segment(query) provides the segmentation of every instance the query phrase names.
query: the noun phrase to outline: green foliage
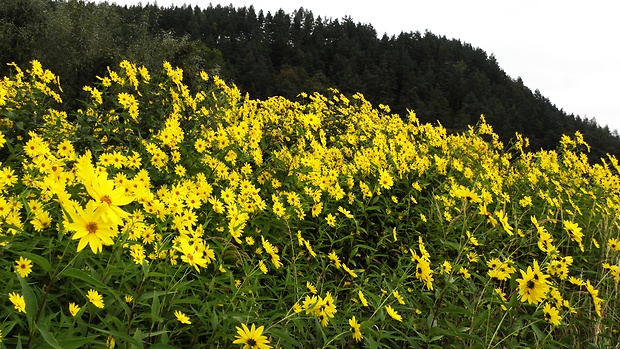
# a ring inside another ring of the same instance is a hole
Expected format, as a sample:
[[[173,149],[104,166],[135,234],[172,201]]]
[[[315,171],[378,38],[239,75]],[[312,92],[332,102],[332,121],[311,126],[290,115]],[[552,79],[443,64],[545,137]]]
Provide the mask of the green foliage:
[[[223,63],[220,51],[207,48],[201,41],[182,36],[173,36],[160,29],[152,28],[157,24],[159,9],[154,6],[124,8],[111,4],[79,1],[8,0],[0,9],[0,49],[0,62],[12,62],[24,66],[31,60],[36,59],[62,77],[66,105],[61,110],[74,110],[80,106],[79,101],[84,99],[82,87],[93,82],[96,76],[106,76],[108,66],[113,66],[123,59],[128,59],[144,65],[154,73],[161,69],[161,62],[168,61],[177,66],[183,66],[188,74],[187,80],[190,86],[194,84],[189,77],[194,78],[201,70],[217,70]],[[0,74],[8,75],[12,68],[4,64],[0,69]]]
[[[327,95],[301,93],[299,103],[278,96],[262,101],[245,96],[218,77],[199,71],[193,90],[184,83],[186,72],[165,62],[159,74],[124,60],[100,79],[100,83],[83,89],[88,95],[80,108],[65,114],[54,109],[62,95],[57,76],[36,62],[0,81],[0,145],[4,155],[0,170],[0,287],[0,348],[205,348],[253,343],[262,348],[349,347],[394,348],[613,347],[619,328],[620,195],[617,158],[610,156],[596,165],[588,164],[586,143],[580,133],[562,137],[555,151],[528,152],[527,139],[519,135],[506,147],[483,117],[465,132],[450,134],[444,127],[421,123],[412,111],[406,122],[382,104],[375,108],[359,93],[348,97],[333,88]]]

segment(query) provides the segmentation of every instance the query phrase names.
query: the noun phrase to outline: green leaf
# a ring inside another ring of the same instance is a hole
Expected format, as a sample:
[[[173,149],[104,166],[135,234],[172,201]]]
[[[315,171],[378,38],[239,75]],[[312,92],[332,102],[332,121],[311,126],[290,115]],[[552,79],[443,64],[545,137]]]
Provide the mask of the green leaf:
[[[134,334],[133,338],[135,339],[138,344],[137,345],[140,349],[144,348],[143,341],[142,339],[145,337],[145,333],[144,335],[141,330],[138,328]]]
[[[368,348],[370,349],[374,349],[378,348],[378,344],[377,343],[372,337],[368,336],[367,338],[366,336],[366,340],[368,344]]]
[[[26,315],[31,328],[34,324],[34,316],[36,315],[38,307],[38,302],[36,297],[32,289],[28,284],[24,278],[18,277],[19,280],[22,287],[22,294],[24,298],[26,305]]]
[[[435,335],[437,336],[432,336],[434,337],[430,338],[430,342],[437,341],[443,338],[445,336],[443,335]]]
[[[158,344],[163,345],[167,345],[169,341],[169,331],[166,326],[164,323],[162,331],[160,331],[161,333],[160,340],[159,338],[160,343]]]
[[[94,327],[91,327],[91,329],[101,332],[105,334],[111,335],[116,338],[124,340],[131,344],[140,348],[143,348],[142,338],[137,339],[124,333],[115,331],[110,331]]]
[[[63,349],[64,347],[60,345],[52,335],[50,332],[43,328],[41,328],[37,326],[38,331],[40,332],[44,340],[52,347],[56,349]]]
[[[427,343],[428,343],[429,339],[422,333],[414,329],[414,330],[421,340]]]
[[[62,271],[59,275],[59,277],[65,276],[66,277],[74,278],[79,279],[88,283],[95,287],[102,289],[107,287],[104,284],[97,280],[92,277],[86,273],[80,270],[73,268],[69,268]]]
[[[139,301],[143,301],[153,298],[166,295],[171,293],[170,292],[162,290],[159,291],[155,290],[154,291],[147,293],[143,294],[139,299]]]
[[[545,336],[541,330],[538,327],[534,322],[531,326],[531,327],[535,334],[537,339],[537,341],[539,341],[543,340]]]
[[[298,339],[292,338],[287,330],[278,330],[274,328],[269,331],[269,335],[273,336],[279,340],[284,343],[290,344],[290,347],[294,347],[295,345],[299,343]]]
[[[89,337],[79,338],[75,338],[63,340],[58,341],[58,344],[64,349],[74,349],[81,348],[88,344],[92,341],[98,337],[94,336],[91,336]]]
[[[179,348],[168,344],[155,344],[151,346],[150,345],[149,349],[177,349]]]
[[[31,253],[25,252],[19,252],[19,255],[25,258],[27,258],[31,260],[45,271],[49,273],[53,270],[53,269],[50,263],[43,257],[42,256]]]
[[[211,323],[211,327],[213,331],[216,331],[218,327],[220,322],[218,318],[217,311],[216,313],[215,308],[212,312]]]
[[[161,317],[159,316],[161,305],[159,299],[159,298],[155,292],[154,290],[153,295],[153,302],[151,308],[151,313],[153,321],[160,321]]]
[[[145,278],[165,278],[169,276],[170,275],[164,274],[166,273],[152,272],[148,272],[146,273],[145,274]]]

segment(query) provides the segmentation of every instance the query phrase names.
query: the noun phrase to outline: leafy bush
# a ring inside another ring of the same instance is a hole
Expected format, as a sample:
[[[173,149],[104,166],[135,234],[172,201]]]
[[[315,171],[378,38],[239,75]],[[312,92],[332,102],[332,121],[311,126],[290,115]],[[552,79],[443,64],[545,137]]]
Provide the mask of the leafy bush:
[[[620,196],[617,159],[610,157],[593,166],[587,162],[587,146],[580,134],[563,138],[556,151],[527,151],[527,139],[517,134],[514,143],[505,147],[484,119],[462,134],[448,134],[441,125],[420,124],[412,111],[404,121],[386,106],[375,108],[360,94],[347,97],[332,89],[331,96],[301,94],[302,104],[277,97],[262,101],[248,97],[215,76],[201,73],[203,85],[192,91],[183,83],[183,71],[164,62],[162,73],[152,77],[146,69],[125,61],[94,85],[83,87],[87,96],[82,109],[67,114],[56,110],[62,95],[58,78],[35,61],[25,73],[15,65],[15,74],[0,81],[0,154],[0,256],[1,297],[0,346],[15,348],[190,348],[243,346],[247,348],[454,347],[489,348],[524,347],[616,347],[620,320],[619,304]]]

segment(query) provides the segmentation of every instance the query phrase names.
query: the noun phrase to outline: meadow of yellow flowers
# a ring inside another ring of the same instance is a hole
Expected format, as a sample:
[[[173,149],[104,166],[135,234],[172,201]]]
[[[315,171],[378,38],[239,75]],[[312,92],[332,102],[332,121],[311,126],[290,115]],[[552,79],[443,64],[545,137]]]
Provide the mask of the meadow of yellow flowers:
[[[392,115],[388,106],[373,107],[361,94],[346,96],[333,89],[329,95],[300,93],[298,102],[278,97],[258,101],[204,71],[197,86],[187,87],[181,70],[165,62],[161,73],[152,76],[146,68],[124,61],[84,89],[86,98],[79,110],[63,112],[60,78],[34,60],[26,70],[13,64],[14,74],[0,80],[0,301],[0,348],[8,348],[384,348],[618,347],[620,324],[620,181],[618,160],[610,156],[596,164],[587,163],[588,146],[579,133],[563,137],[556,151],[527,150],[528,139],[517,134],[511,144],[503,144],[481,115],[479,125],[451,135],[440,125],[420,124],[413,111],[405,116]]]

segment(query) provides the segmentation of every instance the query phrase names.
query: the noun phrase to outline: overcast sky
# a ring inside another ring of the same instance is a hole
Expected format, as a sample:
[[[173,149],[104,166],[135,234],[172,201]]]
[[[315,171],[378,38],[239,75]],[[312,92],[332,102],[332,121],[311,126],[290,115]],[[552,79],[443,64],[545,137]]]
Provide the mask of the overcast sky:
[[[239,0],[217,1],[181,0],[157,0],[157,5],[164,6],[189,4],[207,8],[208,4],[239,7],[253,5],[255,9],[273,13],[281,8],[288,14],[301,7],[312,11],[315,17],[338,19],[348,15],[356,22],[371,24],[381,37],[385,33],[396,36],[402,31],[429,31],[437,35],[459,39],[494,55],[501,68],[512,78],[521,77],[525,85],[533,91],[537,89],[554,104],[568,113],[596,119],[598,123],[620,131],[620,39],[620,20],[615,1],[531,0],[512,1],[482,0],[399,0],[364,1],[316,0],[311,1],[289,0]],[[139,4],[140,0],[108,0],[120,4]],[[143,0],[142,5],[153,1]]]

